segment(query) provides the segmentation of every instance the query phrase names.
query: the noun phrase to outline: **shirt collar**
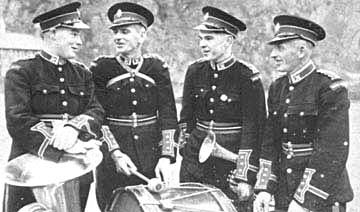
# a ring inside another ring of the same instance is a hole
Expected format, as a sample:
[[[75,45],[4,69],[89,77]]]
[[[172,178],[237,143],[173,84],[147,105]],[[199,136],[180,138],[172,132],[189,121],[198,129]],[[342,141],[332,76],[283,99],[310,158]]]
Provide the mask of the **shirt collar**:
[[[314,71],[316,67],[312,60],[309,61],[309,62],[304,65],[304,66],[297,70],[293,71],[288,74],[289,81],[291,84],[295,84],[301,81],[309,75]]]
[[[217,70],[219,71],[224,70],[228,68],[234,64],[236,60],[235,59],[234,55],[232,55],[227,59],[225,60],[220,63],[215,63],[214,61],[210,61],[210,64],[213,70]]]
[[[122,61],[122,63],[128,66],[137,65],[142,61],[142,56],[129,58],[130,57],[125,57],[121,55],[120,56],[119,54],[118,59]]]
[[[42,50],[39,54],[40,56],[51,63],[53,63],[55,65],[64,65],[66,63],[66,59],[60,57],[52,54],[48,52],[47,52],[44,50]]]

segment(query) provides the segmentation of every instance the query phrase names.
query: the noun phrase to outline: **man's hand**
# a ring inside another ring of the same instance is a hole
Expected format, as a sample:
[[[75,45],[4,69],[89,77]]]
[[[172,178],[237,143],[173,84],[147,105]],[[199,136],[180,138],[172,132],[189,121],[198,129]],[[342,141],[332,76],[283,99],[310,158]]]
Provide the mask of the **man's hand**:
[[[235,179],[234,175],[235,171],[232,171],[229,176],[228,180],[230,189],[235,193],[236,193],[240,201],[247,201],[253,194],[253,187],[247,183],[246,182],[242,182],[236,179]]]
[[[53,140],[53,146],[58,149],[61,150],[69,149],[75,145],[79,132],[75,129],[73,127],[67,126],[61,126],[63,127],[58,127],[53,129],[54,134],[52,138]]]
[[[244,182],[240,182],[236,184],[238,185],[231,184],[229,185],[231,190],[236,193],[240,201],[245,201],[249,200],[249,199],[253,194],[253,190],[252,186]]]
[[[137,169],[137,168],[128,155],[127,155],[119,150],[115,150],[112,154],[111,156],[115,163],[116,167],[116,171],[124,174],[128,176],[132,175],[130,170],[132,170],[136,171]]]
[[[255,202],[254,200],[253,204],[254,212],[269,212],[269,206],[271,199],[271,194],[267,192],[263,191],[256,196]]]
[[[155,170],[156,178],[163,179],[166,185],[170,185],[171,177],[171,169],[172,171],[170,164],[170,159],[168,158],[162,157],[164,158],[160,158],[155,168]]]
[[[93,149],[98,149],[100,145],[101,147],[101,142],[97,140],[93,139],[90,140],[86,142],[80,141],[82,140],[77,140],[76,142],[71,148],[63,150],[69,153],[76,154],[81,153],[85,153],[90,150]]]
[[[295,200],[292,200],[290,203],[288,210],[288,212],[309,212],[311,211],[307,209],[298,204]]]

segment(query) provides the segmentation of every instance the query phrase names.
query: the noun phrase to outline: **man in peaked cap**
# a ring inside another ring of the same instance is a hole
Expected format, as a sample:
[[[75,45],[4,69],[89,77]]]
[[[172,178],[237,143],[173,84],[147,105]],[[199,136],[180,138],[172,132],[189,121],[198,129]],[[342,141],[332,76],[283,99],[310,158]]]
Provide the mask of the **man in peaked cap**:
[[[43,50],[36,54],[33,58],[20,60],[13,63],[6,74],[5,83],[5,101],[7,128],[13,141],[9,160],[26,153],[32,153],[46,160],[59,161],[65,153],[77,153],[86,157],[87,149],[96,147],[95,139],[101,135],[100,129],[104,113],[103,109],[94,97],[94,85],[92,81],[91,74],[84,65],[74,60],[82,44],[80,30],[90,28],[81,20],[79,10],[81,3],[74,2],[42,14],[33,19],[33,23],[39,23],[42,31],[43,44]],[[4,212],[16,212],[24,205],[36,201],[30,188],[5,185],[4,205]],[[84,210],[92,177],[90,174],[80,178],[80,197],[81,209]]]
[[[275,209],[279,211],[300,212],[345,212],[347,202],[352,200],[353,194],[346,169],[346,163],[349,152],[349,128],[348,111],[350,103],[346,88],[342,80],[334,73],[317,68],[311,58],[312,52],[318,41],[325,39],[325,31],[321,26],[307,19],[288,15],[281,15],[274,18],[275,30],[275,36],[269,43],[273,49],[270,56],[274,60],[276,71],[286,73],[270,85],[268,103],[269,114],[265,129],[260,162],[260,169],[255,189],[258,194],[254,204],[255,211],[268,211],[268,206],[271,198],[271,194],[275,194]]]
[[[204,16],[204,21],[194,29],[199,30],[199,47],[204,57],[192,63],[188,68],[185,78],[182,106],[180,117],[181,138],[185,138],[186,142],[184,147],[181,151],[183,158],[180,174],[181,182],[195,181],[214,185],[224,191],[227,196],[234,200],[235,205],[239,211],[252,211],[252,188],[256,180],[261,139],[262,125],[265,119],[265,103],[263,87],[259,75],[259,71],[251,64],[235,58],[232,52],[232,46],[239,32],[246,30],[246,25],[240,20],[217,8],[207,6],[202,9]],[[236,163],[214,156],[205,161],[202,151],[208,143],[214,144],[215,142],[229,152],[223,154],[236,159]],[[230,173],[230,184],[226,181]]]
[[[116,51],[115,56],[103,56],[95,59],[90,69],[93,74],[96,87],[96,94],[106,113],[106,119],[102,130],[104,135],[103,139],[105,143],[102,147],[104,159],[97,170],[97,184],[96,189],[97,199],[101,210],[104,211],[109,202],[114,189],[131,185],[144,184],[142,180],[131,174],[131,170],[137,170],[149,178],[157,177],[169,183],[171,176],[170,162],[175,160],[175,148],[174,136],[177,126],[176,107],[168,68],[166,63],[160,58],[150,55],[143,55],[141,49],[148,29],[154,21],[154,16],[149,10],[138,4],[125,2],[115,4],[108,9],[108,16],[111,23],[110,28],[113,32],[113,38]]]

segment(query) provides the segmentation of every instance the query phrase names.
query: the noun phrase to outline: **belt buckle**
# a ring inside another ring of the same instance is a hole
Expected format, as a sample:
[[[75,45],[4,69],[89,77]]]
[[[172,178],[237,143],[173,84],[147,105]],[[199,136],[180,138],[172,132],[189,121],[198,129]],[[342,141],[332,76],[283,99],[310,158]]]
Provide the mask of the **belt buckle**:
[[[136,113],[132,113],[132,116],[133,128],[136,128],[138,124],[137,123],[137,114]]]
[[[69,114],[68,113],[64,113],[63,115],[62,113],[62,120],[67,121],[69,120]]]

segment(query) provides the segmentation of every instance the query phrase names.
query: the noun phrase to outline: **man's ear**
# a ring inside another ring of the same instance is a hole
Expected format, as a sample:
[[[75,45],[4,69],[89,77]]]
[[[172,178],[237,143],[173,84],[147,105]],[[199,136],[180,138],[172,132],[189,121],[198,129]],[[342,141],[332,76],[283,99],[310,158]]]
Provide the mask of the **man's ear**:
[[[140,38],[142,44],[146,39],[147,35],[147,30],[145,29],[141,29],[140,34]]]
[[[49,31],[45,33],[47,33],[50,40],[54,41],[56,38],[56,34],[57,32],[55,28],[52,28],[48,30]]]
[[[298,46],[298,56],[299,58],[303,58],[307,55],[308,49],[309,48],[305,47],[307,46],[302,44]]]
[[[227,35],[225,42],[224,40],[225,46],[226,48],[230,47],[230,45],[231,47],[234,42],[234,37],[229,35]]]

